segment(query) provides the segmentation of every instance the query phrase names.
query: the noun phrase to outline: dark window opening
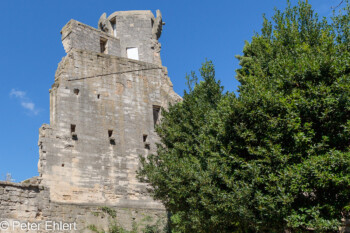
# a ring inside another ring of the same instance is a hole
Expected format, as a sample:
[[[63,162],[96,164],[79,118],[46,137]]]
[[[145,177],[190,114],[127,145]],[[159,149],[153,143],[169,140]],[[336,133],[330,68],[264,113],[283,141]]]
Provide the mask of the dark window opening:
[[[77,140],[78,138],[77,139],[76,129],[76,125],[75,124],[71,124],[71,135],[73,140]]]
[[[155,126],[158,122],[160,110],[160,106],[154,105],[153,106],[153,114],[154,124]]]
[[[79,93],[79,89],[74,89],[74,94],[78,95]]]
[[[115,138],[111,135],[113,135],[113,130],[108,130],[108,134],[109,140],[111,145],[115,145]]]
[[[144,148],[150,150],[150,143],[147,142],[147,139],[148,135],[144,134],[143,136]]]
[[[108,40],[104,38],[101,37],[100,40],[100,52],[103,53],[107,53],[107,42]]]
[[[60,165],[63,167],[64,167],[64,164]]]
[[[71,125],[71,133],[75,133],[76,125],[72,124]]]
[[[97,99],[100,99],[100,94],[97,94]]]

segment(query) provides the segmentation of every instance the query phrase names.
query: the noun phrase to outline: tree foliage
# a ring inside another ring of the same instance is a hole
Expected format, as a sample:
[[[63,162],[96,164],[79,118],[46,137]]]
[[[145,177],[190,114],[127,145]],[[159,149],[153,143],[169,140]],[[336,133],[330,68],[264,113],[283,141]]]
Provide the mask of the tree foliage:
[[[271,21],[265,18],[262,31],[245,44],[242,56],[238,56],[241,68],[237,70],[237,79],[241,82],[238,98],[232,93],[223,94],[220,82],[216,81],[214,67],[211,62],[204,63],[200,71],[203,81],[195,84],[183,98],[183,102],[171,106],[167,111],[163,111],[163,119],[157,130],[161,140],[157,154],[141,160],[140,176],[151,184],[155,198],[162,201],[172,214],[173,229],[178,232],[282,232],[288,228],[298,233],[313,230],[318,232],[337,231],[343,217],[347,217],[350,207],[350,9],[349,4],[328,23],[325,18],[320,20],[308,3],[300,2],[296,7],[290,5],[282,12],[277,10]],[[197,78],[192,74],[192,81]]]

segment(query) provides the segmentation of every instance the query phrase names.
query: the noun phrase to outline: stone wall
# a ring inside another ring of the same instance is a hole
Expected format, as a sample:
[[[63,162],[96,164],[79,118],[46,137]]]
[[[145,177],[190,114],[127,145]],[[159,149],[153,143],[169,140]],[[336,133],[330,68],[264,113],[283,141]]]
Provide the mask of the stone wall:
[[[107,18],[111,19],[115,19],[117,34],[117,38],[120,38],[121,48],[121,57],[127,57],[126,52],[127,48],[134,47],[138,48],[140,61],[143,61],[160,65],[157,61],[161,59],[157,57],[159,57],[160,47],[158,52],[156,51],[155,42],[152,38],[152,29],[154,21],[154,17],[151,11],[123,11],[121,12],[116,12],[112,14]]]
[[[0,182],[0,225],[0,232],[9,232],[13,233],[28,232],[92,232],[88,226],[94,226],[98,229],[103,230],[107,230],[109,225],[116,221],[117,225],[129,230],[136,228],[140,231],[147,226],[157,225],[161,228],[165,226],[167,218],[165,211],[157,210],[150,210],[142,208],[122,208],[110,206],[109,208],[116,211],[116,218],[114,219],[103,210],[103,206],[94,204],[79,205],[59,203],[51,201],[49,197],[50,191],[42,185],[22,184],[4,182]],[[55,224],[65,223],[71,229],[63,230],[58,229],[57,224],[54,230]],[[5,229],[8,222],[8,230]],[[22,227],[20,224],[26,224]]]
[[[103,203],[131,207],[163,208],[161,204],[154,201],[147,195],[147,185],[139,182],[136,177],[136,171],[139,166],[139,155],[147,156],[147,154],[156,152],[156,143],[158,138],[154,130],[154,107],[167,107],[168,103],[178,101],[179,97],[172,89],[172,84],[167,76],[166,69],[152,64],[113,56],[72,49],[62,61],[57,71],[55,82],[51,91],[51,124],[41,127],[39,140],[40,152],[39,171],[43,184],[56,191],[50,193],[51,200],[70,203]],[[74,125],[75,139],[71,134]]]
[[[108,17],[109,20],[113,20],[116,26],[116,37],[112,31],[107,33],[84,24],[75,20],[71,20],[65,25],[61,31],[63,45],[67,54],[72,48],[99,53],[101,52],[101,40],[105,42],[106,47],[105,54],[107,54],[127,58],[127,48],[137,48],[140,61],[161,65],[160,50],[161,46],[154,34],[155,33],[153,29],[155,20],[154,16],[151,11],[128,11],[124,12],[115,12]],[[158,32],[160,37],[160,32]]]
[[[120,40],[117,38],[94,28],[74,20],[70,20],[63,28],[61,31],[62,38],[62,42],[66,53],[69,53],[72,48],[90,51],[97,53],[101,53],[101,48],[100,44],[101,38],[107,41],[106,49],[106,53],[112,55],[117,56],[121,56]]]
[[[45,211],[47,211],[48,203],[48,192],[44,191],[42,186],[37,185],[25,184],[20,184],[5,182],[0,182],[0,219],[6,218],[13,219],[28,219],[29,221],[33,221],[40,220],[43,216],[43,211],[45,215]]]

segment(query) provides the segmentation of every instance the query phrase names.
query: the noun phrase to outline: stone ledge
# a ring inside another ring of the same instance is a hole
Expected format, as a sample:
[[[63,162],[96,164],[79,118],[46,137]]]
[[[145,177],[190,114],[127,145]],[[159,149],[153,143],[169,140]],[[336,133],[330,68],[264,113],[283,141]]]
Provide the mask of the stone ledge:
[[[44,187],[42,185],[38,184],[31,184],[19,183],[3,181],[0,181],[0,186],[6,186],[22,188],[31,188],[44,189]]]
[[[166,211],[165,207],[159,205],[159,206],[152,207],[145,205],[145,202],[139,201],[139,203],[129,200],[122,200],[120,204],[110,203],[83,203],[63,202],[59,202],[51,200],[51,203],[62,206],[70,206],[89,207],[97,207],[106,206],[114,208],[119,208],[134,209],[138,209],[158,211]]]

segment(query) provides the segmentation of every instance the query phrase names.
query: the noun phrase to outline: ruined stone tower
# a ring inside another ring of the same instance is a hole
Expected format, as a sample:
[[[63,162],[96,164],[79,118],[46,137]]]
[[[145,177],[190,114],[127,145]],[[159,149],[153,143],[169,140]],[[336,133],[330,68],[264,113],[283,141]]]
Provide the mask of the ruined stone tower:
[[[38,167],[40,175],[37,182],[30,180],[22,184],[0,183],[0,200],[2,206],[13,206],[10,210],[0,212],[0,217],[12,220],[29,221],[40,221],[51,220],[76,222],[80,230],[86,227],[87,222],[100,222],[88,214],[100,206],[108,206],[116,209],[122,224],[130,228],[132,221],[141,221],[141,215],[146,213],[157,217],[164,216],[165,211],[161,203],[154,201],[147,192],[147,185],[138,181],[135,175],[139,165],[139,155],[145,156],[156,151],[155,143],[159,140],[154,130],[161,114],[160,109],[182,99],[173,90],[171,81],[167,75],[167,69],[161,65],[159,39],[163,25],[161,13],[158,9],[156,18],[151,11],[138,11],[116,12],[107,17],[105,13],[100,18],[97,29],[74,20],[69,21],[62,29],[62,43],[67,54],[59,64],[50,93],[50,124],[44,124],[39,131],[39,160]]]

